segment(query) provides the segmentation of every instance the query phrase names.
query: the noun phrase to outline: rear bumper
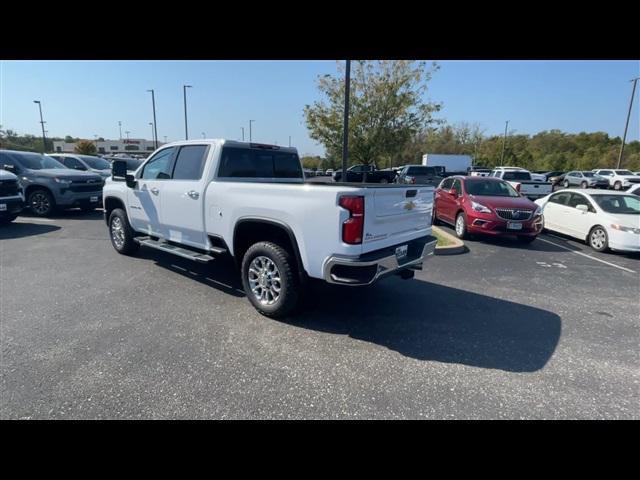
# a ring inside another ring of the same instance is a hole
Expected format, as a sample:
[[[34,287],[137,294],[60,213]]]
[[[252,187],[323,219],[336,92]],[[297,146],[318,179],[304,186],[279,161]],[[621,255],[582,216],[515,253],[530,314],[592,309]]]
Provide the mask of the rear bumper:
[[[435,237],[429,235],[420,238],[355,257],[343,256],[332,256],[328,258],[323,267],[323,277],[328,283],[355,286],[370,285],[382,277],[408,269],[421,269],[424,260],[433,255],[437,241]],[[403,245],[407,245],[407,256],[397,259],[395,249]]]

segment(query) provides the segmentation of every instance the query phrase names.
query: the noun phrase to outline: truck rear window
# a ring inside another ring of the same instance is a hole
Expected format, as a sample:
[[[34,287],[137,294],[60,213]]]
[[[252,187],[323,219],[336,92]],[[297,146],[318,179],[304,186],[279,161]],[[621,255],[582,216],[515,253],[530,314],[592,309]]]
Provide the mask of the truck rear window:
[[[509,171],[505,171],[503,174],[502,179],[505,180],[517,180],[530,181],[531,177],[529,173],[527,172]]]
[[[241,148],[231,147],[224,147],[222,151],[220,165],[218,171],[218,178],[288,178],[303,179],[303,174],[297,154],[275,150]]]

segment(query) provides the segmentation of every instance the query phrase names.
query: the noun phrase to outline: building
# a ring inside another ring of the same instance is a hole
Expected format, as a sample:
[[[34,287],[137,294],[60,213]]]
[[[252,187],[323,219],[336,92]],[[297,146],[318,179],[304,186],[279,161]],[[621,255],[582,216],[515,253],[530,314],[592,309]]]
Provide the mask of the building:
[[[115,154],[119,153],[144,155],[145,157],[155,150],[155,145],[153,141],[142,139],[124,139],[122,140],[106,140],[102,141],[96,140],[92,142],[96,144],[98,154]],[[54,151],[60,153],[75,153],[75,149],[76,143],[67,143],[63,141],[54,141],[53,144]],[[164,144],[158,141],[158,147]]]

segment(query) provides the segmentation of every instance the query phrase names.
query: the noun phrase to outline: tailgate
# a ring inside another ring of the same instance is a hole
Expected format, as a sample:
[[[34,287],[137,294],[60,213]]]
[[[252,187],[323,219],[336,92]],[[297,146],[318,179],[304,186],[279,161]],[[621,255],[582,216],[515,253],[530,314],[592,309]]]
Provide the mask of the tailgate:
[[[543,196],[551,192],[551,183],[529,182],[525,183],[521,183],[520,192],[526,195],[529,194],[534,195],[538,195]]]
[[[430,186],[394,186],[373,189],[373,195],[368,195],[365,207],[365,217],[363,247],[363,252],[367,252],[415,239],[430,234],[434,192],[434,188]]]

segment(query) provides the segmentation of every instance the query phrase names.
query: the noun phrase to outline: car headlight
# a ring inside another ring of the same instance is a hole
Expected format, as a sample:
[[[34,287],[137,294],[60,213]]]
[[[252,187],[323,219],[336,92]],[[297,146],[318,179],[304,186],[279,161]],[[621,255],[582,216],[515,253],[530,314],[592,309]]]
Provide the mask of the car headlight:
[[[611,228],[612,228],[619,231],[627,232],[631,233],[640,234],[640,228],[636,228],[623,226],[618,224],[611,224]]]
[[[533,215],[534,217],[542,214],[542,208],[539,206],[537,206],[536,210],[535,210]]]
[[[472,201],[471,204],[473,210],[477,212],[486,213],[492,213],[492,211],[487,207],[481,204],[474,201]]]
[[[73,182],[71,180],[54,177],[54,181],[63,185],[69,185]]]

